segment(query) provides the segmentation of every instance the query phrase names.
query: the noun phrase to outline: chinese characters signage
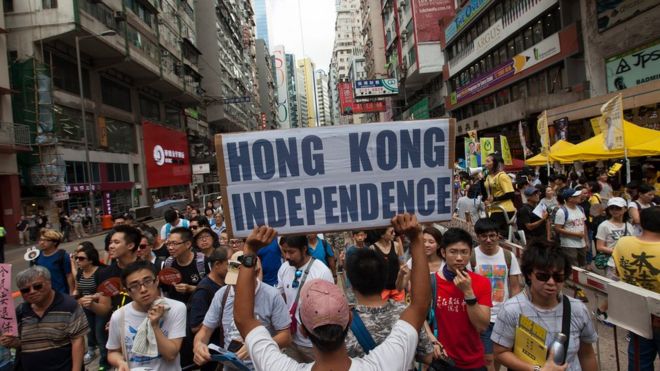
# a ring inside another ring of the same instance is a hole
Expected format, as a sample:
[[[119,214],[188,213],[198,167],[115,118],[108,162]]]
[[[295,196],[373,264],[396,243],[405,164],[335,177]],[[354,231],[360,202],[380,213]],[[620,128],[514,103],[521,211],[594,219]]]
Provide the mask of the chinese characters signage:
[[[191,169],[189,158],[188,141],[185,133],[154,124],[148,121],[143,122],[144,149],[147,172],[147,180],[149,188],[155,188],[168,186],[189,184],[191,180]]]
[[[381,112],[385,111],[385,101],[362,102],[358,103],[354,100],[352,83],[348,82],[343,82],[338,84],[341,115],[350,115],[362,113]]]

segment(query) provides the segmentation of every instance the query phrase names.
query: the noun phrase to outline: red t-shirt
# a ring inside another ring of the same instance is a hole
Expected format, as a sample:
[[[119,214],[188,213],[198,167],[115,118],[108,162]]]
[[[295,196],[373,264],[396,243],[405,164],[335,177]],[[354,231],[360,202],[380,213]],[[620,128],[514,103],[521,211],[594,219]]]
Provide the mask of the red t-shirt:
[[[484,367],[485,365],[483,344],[480,339],[480,335],[471,323],[467,311],[463,293],[453,282],[449,282],[442,278],[440,274],[436,272],[437,290],[437,297],[434,303],[435,307],[435,314],[438,325],[438,339],[445,349],[449,357],[455,361],[456,367],[468,369]],[[472,288],[479,304],[492,307],[491,294],[491,285],[488,279],[472,272],[468,272],[472,281]]]

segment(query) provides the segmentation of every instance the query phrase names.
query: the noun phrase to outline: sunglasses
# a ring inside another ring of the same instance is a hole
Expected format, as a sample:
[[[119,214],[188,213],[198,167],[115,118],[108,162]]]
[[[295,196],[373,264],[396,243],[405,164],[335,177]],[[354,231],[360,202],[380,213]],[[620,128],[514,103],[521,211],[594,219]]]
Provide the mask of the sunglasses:
[[[200,228],[199,226],[195,225],[191,225],[190,228],[192,230],[196,230]]]
[[[77,256],[74,258],[78,261],[83,261],[88,260],[88,258],[83,256]]]
[[[32,285],[24,288],[19,289],[19,290],[21,293],[22,294],[28,294],[31,290],[38,291],[42,290],[44,286],[44,284],[42,283],[36,283]]]
[[[140,244],[138,247],[139,250],[142,250],[147,248],[149,246],[146,244]]]
[[[555,272],[551,273],[545,272],[535,272],[534,274],[535,276],[539,281],[546,282],[552,277],[552,278],[556,283],[560,283],[565,281],[565,278],[563,273]]]
[[[300,270],[296,270],[294,279],[292,283],[292,288],[298,288],[300,284],[300,279],[302,275],[302,271]]]

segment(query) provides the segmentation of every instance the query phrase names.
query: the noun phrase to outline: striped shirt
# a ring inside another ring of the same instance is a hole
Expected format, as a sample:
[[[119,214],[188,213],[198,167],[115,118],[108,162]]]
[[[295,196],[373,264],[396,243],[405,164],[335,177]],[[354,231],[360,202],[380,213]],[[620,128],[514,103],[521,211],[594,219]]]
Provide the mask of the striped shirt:
[[[24,370],[31,370],[49,371],[72,369],[71,340],[84,335],[88,332],[88,323],[81,306],[70,296],[55,292],[54,300],[41,318],[35,314],[29,303],[23,303],[16,309],[21,345],[21,362]]]
[[[94,276],[87,278],[83,277],[85,276],[81,276],[77,282],[77,286],[79,294],[83,296],[87,295],[91,295],[95,293],[96,291],[96,282]]]

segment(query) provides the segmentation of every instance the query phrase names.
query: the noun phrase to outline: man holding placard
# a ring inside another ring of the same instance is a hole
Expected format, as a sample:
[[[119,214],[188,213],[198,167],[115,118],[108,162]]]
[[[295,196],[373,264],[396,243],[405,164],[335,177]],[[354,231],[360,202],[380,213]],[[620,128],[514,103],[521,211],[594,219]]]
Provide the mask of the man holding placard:
[[[7,347],[21,348],[17,355],[18,369],[29,370],[59,371],[64,370],[81,370],[83,365],[84,347],[84,337],[89,329],[87,320],[82,308],[73,297],[58,292],[52,289],[50,272],[45,267],[35,266],[18,273],[16,277],[16,282],[24,301],[16,310],[19,331],[18,338],[4,334],[0,337],[0,345]]]

